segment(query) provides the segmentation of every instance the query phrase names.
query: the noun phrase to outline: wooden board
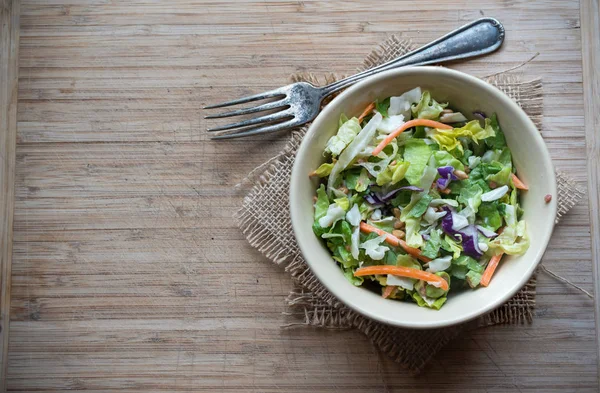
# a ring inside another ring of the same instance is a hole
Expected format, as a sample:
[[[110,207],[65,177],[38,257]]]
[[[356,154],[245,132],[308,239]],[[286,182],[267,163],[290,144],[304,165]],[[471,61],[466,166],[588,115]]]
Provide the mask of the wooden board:
[[[498,17],[507,28],[507,39],[500,53],[451,67],[482,77],[521,64],[539,52],[534,61],[518,69],[524,79],[544,79],[544,136],[556,165],[586,188],[588,182],[580,8],[579,1],[484,0],[479,2],[422,0],[418,2],[238,1],[30,1],[21,1],[20,56],[11,317],[7,383],[9,390],[54,392],[68,390],[151,392],[157,391],[348,392],[427,392],[598,391],[598,352],[593,301],[545,275],[539,276],[538,307],[532,326],[500,326],[467,333],[446,347],[421,378],[410,377],[387,358],[380,357],[360,333],[302,329],[281,329],[287,318],[280,313],[291,283],[284,273],[247,245],[232,216],[251,184],[236,186],[250,170],[276,153],[286,142],[285,134],[216,143],[209,140],[203,130],[214,123],[204,120],[201,106],[283,85],[292,72],[352,72],[374,45],[395,32],[421,45],[481,15]],[[590,212],[587,198],[570,213],[556,230],[543,264],[588,290],[594,288],[591,245]]]
[[[8,0],[1,0],[0,5],[0,392],[6,388],[6,379],[8,352],[11,291],[11,270],[12,256],[15,171],[15,159],[17,119],[18,63],[19,29],[19,3]]]

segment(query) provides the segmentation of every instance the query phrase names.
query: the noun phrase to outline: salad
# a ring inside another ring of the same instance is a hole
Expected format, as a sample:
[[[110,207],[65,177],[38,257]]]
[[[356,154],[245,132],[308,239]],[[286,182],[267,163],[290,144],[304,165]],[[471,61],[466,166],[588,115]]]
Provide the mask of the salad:
[[[398,96],[371,103],[358,118],[341,116],[337,133],[329,139],[324,151],[327,160],[309,175],[321,179],[315,198],[313,232],[324,241],[346,278],[354,285],[367,287],[381,292],[384,298],[416,302],[418,306],[439,309],[446,302],[448,293],[488,285],[503,255],[523,255],[529,247],[529,240],[518,197],[528,187],[516,176],[510,151],[495,114],[488,117],[483,112],[473,112],[473,121],[451,108],[450,103],[438,103],[429,92],[416,88]]]

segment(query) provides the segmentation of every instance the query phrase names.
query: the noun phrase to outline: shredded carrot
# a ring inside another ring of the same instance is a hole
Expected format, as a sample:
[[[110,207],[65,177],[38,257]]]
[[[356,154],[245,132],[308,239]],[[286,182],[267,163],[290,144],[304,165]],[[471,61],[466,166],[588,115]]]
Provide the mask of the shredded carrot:
[[[525,190],[529,190],[528,186],[526,185],[513,173],[512,175],[512,179],[514,186],[518,189]]]
[[[393,275],[412,278],[438,284],[446,292],[449,288],[448,282],[441,277],[431,273],[416,269],[402,266],[382,265],[377,265],[375,266],[370,266],[357,269],[353,275],[356,277],[371,275]]]
[[[407,122],[402,125],[397,129],[388,135],[372,152],[373,156],[377,155],[393,140],[404,131],[410,128],[417,126],[424,126],[441,129],[452,129],[452,127],[446,124],[431,120],[425,119],[414,119]]]
[[[488,286],[495,271],[503,255],[504,254],[500,254],[492,257],[489,262],[484,272],[480,281],[481,285],[486,287]]]
[[[358,118],[359,124],[375,107],[375,103],[373,102],[369,104]]]
[[[368,224],[364,222],[360,222],[360,230],[364,233],[376,233],[381,236],[386,236],[385,241],[389,244],[393,246],[398,246],[404,249],[406,252],[414,257],[419,259],[424,262],[428,262],[432,260],[422,255],[419,249],[411,247],[403,240],[378,228]]]
[[[391,296],[396,287],[397,286],[386,286],[386,287],[382,295],[383,298],[387,298]]]

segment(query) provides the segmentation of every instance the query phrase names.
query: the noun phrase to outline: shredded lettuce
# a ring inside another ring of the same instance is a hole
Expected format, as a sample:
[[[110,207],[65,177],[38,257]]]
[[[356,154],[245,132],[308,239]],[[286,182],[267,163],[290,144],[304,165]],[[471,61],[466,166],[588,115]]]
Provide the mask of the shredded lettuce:
[[[437,229],[432,229],[429,234],[429,238],[426,243],[422,251],[422,255],[428,258],[432,259],[436,258],[438,254],[442,244],[441,234],[441,230]]]
[[[421,89],[417,87],[397,97],[390,97],[390,105],[388,109],[388,116],[403,115],[405,120],[409,120],[411,115],[411,106],[419,102],[422,96]]]
[[[407,171],[410,165],[410,162],[404,161],[397,161],[396,163],[388,165],[386,168],[377,175],[376,180],[377,185],[381,186],[389,184],[390,185],[394,185],[404,179]]]
[[[406,142],[404,154],[404,160],[411,163],[405,175],[406,180],[412,185],[418,185],[423,175],[424,170],[427,165],[432,153],[431,149],[428,146],[422,139],[411,139]]]
[[[436,129],[431,131],[430,137],[438,143],[440,147],[448,151],[456,149],[462,153],[464,152],[463,146],[458,138],[465,137],[472,139],[477,144],[479,141],[494,135],[494,131],[491,126],[487,125],[483,129],[478,120],[473,120],[461,128],[445,129]]]
[[[408,218],[405,220],[406,224],[405,230],[406,234],[406,242],[410,247],[419,248],[424,244],[422,236],[419,232],[420,226],[420,218]]]
[[[458,198],[458,202],[464,204],[472,209],[472,211],[476,213],[482,201],[483,190],[479,184],[473,183],[467,187],[463,187],[460,191]]]
[[[314,206],[315,210],[314,217],[315,220],[318,220],[325,216],[329,207],[329,200],[326,193],[324,185],[321,185],[317,191],[317,200]]]
[[[405,123],[404,116],[402,115],[394,115],[396,116],[385,117],[382,121],[377,129],[380,133],[385,134],[389,134],[398,129],[401,125]]]
[[[337,134],[331,137],[327,143],[325,150],[326,153],[330,153],[332,156],[336,156],[340,155],[343,150],[351,143],[361,130],[360,124],[357,118],[352,118],[342,123],[339,128]]]
[[[378,126],[382,119],[381,114],[376,113],[363,129],[358,134],[340,155],[338,160],[335,164],[329,176],[327,190],[332,193],[338,176],[370,142],[375,134]]]
[[[447,107],[448,103],[441,104],[434,100],[431,96],[430,91],[424,91],[418,103],[418,104],[412,106],[411,109],[414,117],[422,119],[427,119],[434,120],[439,118],[442,111]]]
[[[488,119],[468,122],[461,113],[442,113],[447,104],[437,102],[429,92],[417,88],[398,96],[375,101],[375,109],[361,122],[340,115],[337,134],[330,138],[325,149],[327,160],[311,173],[312,181],[323,179],[315,194],[313,231],[330,251],[333,261],[340,266],[343,274],[352,285],[364,285],[363,278],[353,276],[357,268],[382,265],[403,266],[427,271],[453,283],[452,288],[478,288],[486,266],[492,256],[501,254],[522,255],[527,251],[530,241],[519,200],[520,191],[515,188],[511,178],[514,171],[511,152],[495,115]],[[436,282],[383,274],[367,276],[369,285],[379,286],[388,299],[411,301],[422,307],[438,309],[447,301],[447,292]],[[408,120],[415,117],[457,124],[455,129],[439,129],[417,126],[388,141],[387,136]],[[429,260],[413,258],[402,246],[392,246],[386,243],[387,233],[399,237]],[[372,152],[385,139],[384,147],[375,157]]]
[[[373,239],[368,240],[362,243],[359,247],[365,249],[366,254],[373,260],[380,260],[384,258],[385,252],[389,250],[389,247],[380,245],[385,241],[386,237],[385,235],[383,236],[379,236]]]

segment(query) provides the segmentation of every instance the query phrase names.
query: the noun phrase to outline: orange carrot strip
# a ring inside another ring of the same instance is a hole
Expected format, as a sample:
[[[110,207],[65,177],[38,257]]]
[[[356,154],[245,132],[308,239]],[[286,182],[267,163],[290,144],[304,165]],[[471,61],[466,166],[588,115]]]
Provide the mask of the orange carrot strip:
[[[526,185],[513,173],[512,175],[512,179],[514,186],[518,189],[525,190],[529,190],[528,186]]]
[[[448,282],[441,277],[431,273],[416,269],[402,266],[382,265],[377,265],[375,266],[370,266],[357,269],[353,275],[356,277],[371,275],[393,275],[412,278],[438,284],[446,292],[449,288]]]
[[[394,139],[404,131],[410,128],[417,126],[425,126],[433,128],[442,129],[452,129],[453,127],[449,125],[435,121],[426,119],[414,119],[405,123],[386,137],[372,152],[373,156],[377,155]]]
[[[393,292],[396,287],[394,286],[386,286],[386,287],[382,295],[383,298],[387,298],[391,296]]]
[[[495,271],[503,255],[504,254],[500,254],[498,255],[494,255],[490,260],[484,272],[480,281],[481,285],[486,287],[488,286]]]
[[[359,124],[375,107],[375,103],[373,102],[369,104],[358,118]]]
[[[376,233],[381,236],[386,236],[385,241],[389,244],[393,246],[398,246],[404,249],[406,252],[414,257],[419,259],[424,262],[428,262],[432,260],[422,255],[419,249],[411,247],[403,240],[397,237],[378,228],[368,224],[364,222],[360,222],[360,230],[364,233]]]

